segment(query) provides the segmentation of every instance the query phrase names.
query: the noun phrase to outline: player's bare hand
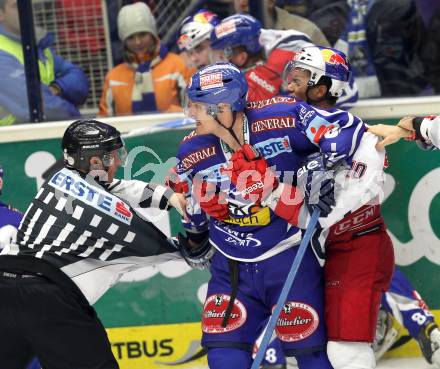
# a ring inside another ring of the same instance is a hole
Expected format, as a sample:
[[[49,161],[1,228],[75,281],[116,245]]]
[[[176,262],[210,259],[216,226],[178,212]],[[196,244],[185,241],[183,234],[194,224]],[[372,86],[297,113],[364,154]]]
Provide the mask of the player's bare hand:
[[[183,216],[186,221],[189,221],[186,211],[186,207],[187,201],[184,195],[180,193],[174,192],[170,199],[170,204]]]
[[[397,125],[402,128],[410,131],[414,131],[413,122],[414,117],[412,116],[408,116],[404,117],[399,121]]]
[[[384,150],[385,146],[398,142],[401,138],[407,138],[411,137],[412,133],[411,131],[402,128],[398,126],[387,125],[383,124],[379,124],[368,127],[368,131],[378,136],[384,138],[376,144],[376,150]]]

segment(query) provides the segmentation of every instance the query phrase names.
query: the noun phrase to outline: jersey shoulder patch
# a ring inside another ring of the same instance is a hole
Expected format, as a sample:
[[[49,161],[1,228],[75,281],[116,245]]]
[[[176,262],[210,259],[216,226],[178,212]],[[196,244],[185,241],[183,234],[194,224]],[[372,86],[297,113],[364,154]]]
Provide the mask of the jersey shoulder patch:
[[[87,181],[75,173],[65,168],[63,168],[52,176],[52,178],[46,183],[56,191],[64,193],[64,197],[78,200],[87,206],[89,206],[103,213],[128,225],[130,225],[133,218],[133,214],[128,204],[104,189],[87,182]]]
[[[197,135],[196,131],[194,130],[192,130],[188,135],[184,136],[184,137],[181,142],[184,142],[189,140]]]

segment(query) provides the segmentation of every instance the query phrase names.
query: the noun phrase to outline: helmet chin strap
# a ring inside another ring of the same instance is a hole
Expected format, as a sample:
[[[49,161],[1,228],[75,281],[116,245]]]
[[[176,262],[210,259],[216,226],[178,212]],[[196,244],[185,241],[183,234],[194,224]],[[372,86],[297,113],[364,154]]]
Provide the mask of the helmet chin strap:
[[[242,145],[239,140],[236,134],[233,129],[235,125],[237,116],[237,112],[235,111],[232,112],[233,116],[233,119],[231,127],[227,127],[223,124],[220,121],[217,116],[217,114],[212,114],[212,116],[217,123],[221,126],[227,130],[237,143],[240,148]]]

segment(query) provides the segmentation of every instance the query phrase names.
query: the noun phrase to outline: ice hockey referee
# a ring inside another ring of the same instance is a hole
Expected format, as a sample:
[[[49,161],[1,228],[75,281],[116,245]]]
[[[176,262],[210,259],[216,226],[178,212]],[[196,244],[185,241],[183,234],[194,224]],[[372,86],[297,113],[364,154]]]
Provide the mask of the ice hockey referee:
[[[134,207],[151,207],[168,210],[172,205],[182,211],[184,199],[182,195],[174,193],[170,188],[134,180],[118,180],[113,178],[118,167],[124,164],[126,152],[120,133],[113,126],[94,120],[80,120],[71,124],[65,132],[62,141],[64,157],[64,167],[51,176],[42,186],[28,208],[20,225],[15,243],[8,246],[0,257],[0,330],[1,334],[0,355],[1,368],[22,369],[36,355],[45,369],[109,369],[118,368],[106,332],[92,306],[124,273],[139,268],[181,258],[176,242],[166,236],[151,223],[146,221],[136,214]],[[193,255],[203,259],[207,250],[203,248]]]

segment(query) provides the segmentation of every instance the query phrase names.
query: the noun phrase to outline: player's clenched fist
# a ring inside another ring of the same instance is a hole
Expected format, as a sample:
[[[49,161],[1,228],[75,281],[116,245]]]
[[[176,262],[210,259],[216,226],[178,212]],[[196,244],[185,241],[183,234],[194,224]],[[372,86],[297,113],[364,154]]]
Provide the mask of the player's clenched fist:
[[[221,172],[228,175],[238,191],[240,192],[243,199],[259,204],[279,185],[274,172],[268,166],[267,161],[257,153],[251,145],[245,144],[242,148],[234,153],[227,168]]]

